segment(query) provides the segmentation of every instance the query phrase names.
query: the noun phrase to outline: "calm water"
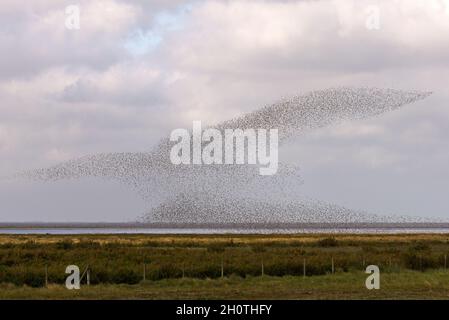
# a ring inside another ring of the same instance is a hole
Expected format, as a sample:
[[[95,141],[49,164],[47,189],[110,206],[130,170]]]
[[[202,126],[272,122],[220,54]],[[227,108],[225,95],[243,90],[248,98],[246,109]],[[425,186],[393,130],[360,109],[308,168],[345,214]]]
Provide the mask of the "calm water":
[[[293,229],[242,229],[232,228],[228,229],[224,228],[215,229],[203,228],[117,228],[31,228],[12,228],[0,229],[0,234],[263,234],[282,233],[286,234],[303,233],[307,233],[311,234],[316,233],[341,233],[380,234],[428,233],[449,233],[449,228],[337,228],[333,229],[329,228],[315,228]]]

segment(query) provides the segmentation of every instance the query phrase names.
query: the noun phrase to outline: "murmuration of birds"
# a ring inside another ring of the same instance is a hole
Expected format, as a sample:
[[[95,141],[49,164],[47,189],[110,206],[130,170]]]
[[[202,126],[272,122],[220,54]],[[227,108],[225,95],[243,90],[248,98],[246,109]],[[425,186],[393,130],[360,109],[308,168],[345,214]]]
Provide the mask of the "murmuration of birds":
[[[183,223],[348,223],[391,222],[416,222],[419,218],[401,216],[372,214],[359,210],[352,210],[335,204],[300,196],[288,196],[290,190],[297,190],[298,186],[302,182],[299,167],[280,163],[277,174],[270,176],[260,176],[255,165],[174,165],[170,160],[170,151],[174,143],[168,138],[162,139],[150,152],[128,153],[104,153],[86,156],[72,160],[47,168],[32,170],[19,174],[19,176],[40,181],[52,181],[93,177],[116,180],[131,186],[149,203],[148,210],[139,220],[145,222]],[[278,129],[280,147],[293,138],[305,134],[310,131],[347,121],[364,119],[395,110],[429,96],[431,92],[406,91],[391,89],[342,87],[314,91],[272,104],[252,112],[220,123],[211,127],[222,131],[226,129],[249,129],[253,128]]]

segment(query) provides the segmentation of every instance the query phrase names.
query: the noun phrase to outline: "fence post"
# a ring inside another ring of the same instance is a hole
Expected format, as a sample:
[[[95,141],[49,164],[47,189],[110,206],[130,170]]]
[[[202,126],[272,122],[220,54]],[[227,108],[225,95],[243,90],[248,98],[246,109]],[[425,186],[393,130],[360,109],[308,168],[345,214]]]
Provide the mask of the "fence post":
[[[143,281],[146,281],[146,265],[144,262],[143,267]]]
[[[263,278],[264,275],[264,263],[262,258],[261,267],[261,274]]]
[[[223,257],[221,260],[221,277],[223,280],[224,276],[224,266]]]
[[[89,287],[90,283],[90,267],[87,271],[87,284]]]

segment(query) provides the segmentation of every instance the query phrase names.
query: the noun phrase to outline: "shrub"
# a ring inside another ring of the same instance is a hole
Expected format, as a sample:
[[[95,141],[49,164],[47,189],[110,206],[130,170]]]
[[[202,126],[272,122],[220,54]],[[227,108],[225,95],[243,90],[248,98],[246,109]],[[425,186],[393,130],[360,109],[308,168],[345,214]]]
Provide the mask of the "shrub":
[[[435,257],[428,254],[424,254],[417,252],[415,252],[411,251],[405,255],[405,262],[407,267],[413,270],[419,270],[423,271],[430,268],[438,268],[439,266],[439,260]]]
[[[81,240],[76,246],[80,248],[100,248],[101,246],[101,244],[92,240]]]
[[[158,278],[161,279],[174,278],[178,278],[182,276],[182,270],[178,268],[177,268],[172,264],[162,264],[158,269]]]
[[[141,274],[140,274],[135,271],[131,269],[120,268],[111,274],[111,282],[118,284],[135,284],[139,283],[142,278]]]
[[[318,241],[317,244],[320,247],[336,247],[338,246],[338,242],[335,238],[331,237],[327,237],[329,238],[325,238]]]
[[[422,251],[426,251],[430,250],[430,248],[428,244],[422,242],[418,242],[413,246],[412,245],[411,250]]]
[[[56,243],[56,248],[59,249],[68,250],[73,248],[73,242],[70,240],[66,240],[60,241]]]
[[[266,247],[264,245],[258,244],[260,245],[255,245],[251,247],[252,251],[256,253],[262,253],[267,251]]]
[[[220,253],[224,252],[226,248],[226,244],[222,243],[214,243],[207,246],[207,251],[211,252]]]

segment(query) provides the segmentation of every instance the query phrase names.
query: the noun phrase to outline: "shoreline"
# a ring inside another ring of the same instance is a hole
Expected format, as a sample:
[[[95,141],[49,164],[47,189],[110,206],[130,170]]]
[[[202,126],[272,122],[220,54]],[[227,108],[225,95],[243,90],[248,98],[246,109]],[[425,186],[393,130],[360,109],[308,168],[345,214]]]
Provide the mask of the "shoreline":
[[[277,230],[300,229],[444,229],[449,228],[449,223],[429,222],[394,222],[390,223],[386,222],[334,223],[238,223],[149,223],[127,222],[76,222],[72,223],[60,222],[4,222],[0,224],[0,229],[109,229],[186,229],[258,229]]]

